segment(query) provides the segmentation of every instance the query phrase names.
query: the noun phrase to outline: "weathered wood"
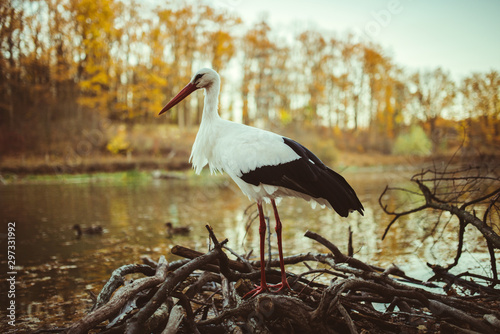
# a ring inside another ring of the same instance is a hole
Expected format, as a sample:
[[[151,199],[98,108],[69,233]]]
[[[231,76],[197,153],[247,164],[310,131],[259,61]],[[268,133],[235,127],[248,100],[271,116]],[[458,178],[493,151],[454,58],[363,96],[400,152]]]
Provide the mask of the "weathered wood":
[[[175,305],[170,313],[170,314],[167,325],[163,331],[162,330],[162,334],[173,334],[177,333],[181,324],[184,315],[183,312],[182,306],[178,305]]]
[[[298,275],[290,273],[288,278],[294,292],[264,293],[249,299],[240,298],[259,281],[259,276],[248,272],[250,262],[246,263],[230,260],[223,250],[225,240],[219,243],[210,227],[208,231],[215,247],[205,254],[182,247],[173,247],[192,259],[177,262],[167,266],[163,256],[158,263],[155,276],[137,279],[127,286],[116,287],[117,282],[125,278],[116,276],[132,272],[133,265],[120,267],[103,288],[101,301],[102,305],[68,328],[67,333],[81,333],[89,330],[98,331],[97,325],[117,314],[124,302],[145,289],[153,287],[148,295],[149,300],[134,312],[124,314],[122,321],[101,332],[106,333],[141,333],[145,331],[161,333],[246,333],[250,332],[269,333],[283,332],[310,333],[375,333],[418,332],[420,324],[430,333],[448,330],[463,333],[493,333],[498,330],[499,300],[491,300],[492,293],[484,294],[483,303],[492,303],[489,307],[462,297],[435,293],[415,286],[428,284],[409,278],[395,265],[385,269],[369,265],[342,253],[334,244],[317,234],[308,231],[306,235],[326,246],[333,253],[323,254],[306,253],[284,258],[287,263],[310,263],[305,265],[306,271]],[[313,282],[318,275],[330,277],[330,284]],[[375,307],[374,303],[389,305],[384,312]],[[268,270],[269,277],[280,279],[278,273],[273,270]],[[321,269],[313,269],[312,262],[321,265]],[[114,290],[112,297],[107,302],[105,296]],[[498,290],[494,290],[478,289],[478,293]],[[269,261],[273,267],[280,264],[276,261]],[[148,260],[149,265],[154,265],[154,261]]]
[[[92,309],[93,310],[98,308],[107,302],[115,290],[124,284],[123,276],[134,273],[142,273],[146,275],[151,276],[155,274],[155,268],[149,265],[135,264],[128,264],[130,265],[125,265],[113,271],[113,272],[110,278],[99,294],[95,303]]]
[[[73,334],[85,333],[89,330],[118,312],[123,305],[127,302],[127,300],[142,290],[150,288],[165,280],[168,264],[166,261],[164,256],[161,256],[158,267],[157,267],[155,276],[143,278],[137,280],[119,290],[110,298],[108,302],[87,315],[82,319],[78,321],[67,329],[66,333]]]
[[[336,263],[346,263],[354,267],[367,271],[374,271],[370,266],[359,260],[349,256],[345,255],[332,243],[318,234],[310,231],[305,232],[305,236],[318,242],[322,244],[329,249],[332,253],[334,257]]]
[[[208,253],[201,256],[187,263],[173,272],[170,272],[165,279],[161,286],[153,297],[132,319],[129,325],[128,333],[141,333],[141,324],[145,322],[156,310],[167,296],[173,291],[177,284],[187,278],[193,271],[198,269],[206,263],[211,261],[216,258],[217,250],[213,250]]]
[[[194,259],[204,254],[200,252],[182,246],[176,245],[171,250],[172,254],[174,254],[185,258]],[[233,260],[229,260],[229,267],[234,270],[244,273],[251,272],[246,264]],[[210,264],[217,267],[210,267],[211,270],[218,271],[218,264],[216,260],[212,261],[214,262],[210,262]]]
[[[467,211],[456,206],[439,200],[434,196],[429,188],[422,182],[418,180],[415,180],[423,194],[426,200],[427,207],[440,210],[449,212],[454,215],[463,220],[465,223],[473,225],[477,230],[481,232],[486,239],[497,249],[500,249],[500,235],[494,232],[494,230],[480,219],[474,215]],[[493,197],[500,192],[500,187],[493,192],[487,195]]]

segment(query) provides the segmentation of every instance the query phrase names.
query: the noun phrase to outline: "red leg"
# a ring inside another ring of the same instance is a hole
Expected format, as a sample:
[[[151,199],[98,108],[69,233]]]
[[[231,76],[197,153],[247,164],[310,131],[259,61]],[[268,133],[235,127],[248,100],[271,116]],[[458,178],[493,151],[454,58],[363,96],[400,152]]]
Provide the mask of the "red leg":
[[[276,291],[279,291],[285,288],[292,290],[289,285],[286,278],[286,273],[284,265],[283,253],[282,248],[282,226],[274,199],[272,199],[271,202],[273,207],[276,223],[275,229],[277,234],[278,247],[280,264],[282,282],[273,286],[273,287],[277,287],[280,288]]]
[[[258,209],[259,213],[260,223],[259,227],[260,241],[260,253],[261,275],[261,285],[247,293],[242,297],[245,298],[249,296],[254,296],[263,292],[268,292],[269,290],[266,282],[265,269],[265,242],[266,228],[267,228],[262,206],[262,202],[257,202]]]

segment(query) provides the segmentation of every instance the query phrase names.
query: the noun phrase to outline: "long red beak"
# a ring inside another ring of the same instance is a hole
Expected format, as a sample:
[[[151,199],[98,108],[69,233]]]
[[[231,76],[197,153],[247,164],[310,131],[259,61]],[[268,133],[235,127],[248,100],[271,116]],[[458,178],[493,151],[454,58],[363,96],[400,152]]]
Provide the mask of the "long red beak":
[[[195,84],[191,83],[188,83],[176,96],[163,107],[159,114],[160,115],[173,107],[180,102],[194,91],[198,89]]]

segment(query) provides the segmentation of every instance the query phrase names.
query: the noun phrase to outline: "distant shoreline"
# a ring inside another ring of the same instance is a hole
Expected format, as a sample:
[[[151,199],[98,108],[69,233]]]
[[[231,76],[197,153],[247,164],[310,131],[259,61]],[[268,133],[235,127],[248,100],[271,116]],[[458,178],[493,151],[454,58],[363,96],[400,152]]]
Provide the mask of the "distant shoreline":
[[[113,172],[121,172],[137,170],[150,171],[156,170],[175,171],[191,170],[188,153],[184,152],[168,157],[138,156],[131,157],[123,156],[100,156],[88,157],[75,161],[66,161],[62,159],[52,159],[40,157],[23,158],[19,157],[3,157],[0,161],[0,174],[35,175],[80,174],[84,173]],[[428,165],[436,162],[445,163],[450,161],[453,155],[438,155],[423,157],[417,156],[386,155],[374,153],[365,153],[339,152],[337,161],[333,163],[325,162],[329,166],[338,171],[345,170],[349,171],[363,169],[375,170],[380,168],[385,169],[392,169],[400,167],[411,166],[415,167]],[[500,164],[500,155],[477,155],[473,157],[458,156],[454,158],[454,163],[471,164]]]
[[[165,158],[153,157],[149,156],[128,158],[125,156],[101,156],[84,158],[77,161],[66,161],[63,159],[55,159],[51,160],[40,157],[36,158],[23,159],[18,157],[9,157],[0,159],[0,174],[39,175],[74,174],[102,172],[118,172],[136,170],[154,170],[159,169],[179,171],[188,169],[192,166],[188,163],[189,156],[180,155],[175,157]]]

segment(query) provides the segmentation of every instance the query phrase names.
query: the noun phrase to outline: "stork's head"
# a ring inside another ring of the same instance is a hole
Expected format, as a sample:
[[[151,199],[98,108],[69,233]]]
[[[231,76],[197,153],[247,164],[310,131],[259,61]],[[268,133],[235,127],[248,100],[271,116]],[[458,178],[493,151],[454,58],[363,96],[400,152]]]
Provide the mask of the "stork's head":
[[[220,85],[220,78],[217,72],[211,69],[207,68],[203,68],[194,75],[191,80],[172,100],[166,104],[160,112],[159,115],[167,111],[173,107],[193,92],[198,89],[204,88],[208,89],[214,85]]]
[[[208,68],[204,68],[200,70],[192,77],[190,83],[196,85],[197,89],[204,88],[208,88],[214,84],[216,84],[220,82],[220,78],[217,72],[212,69]]]

